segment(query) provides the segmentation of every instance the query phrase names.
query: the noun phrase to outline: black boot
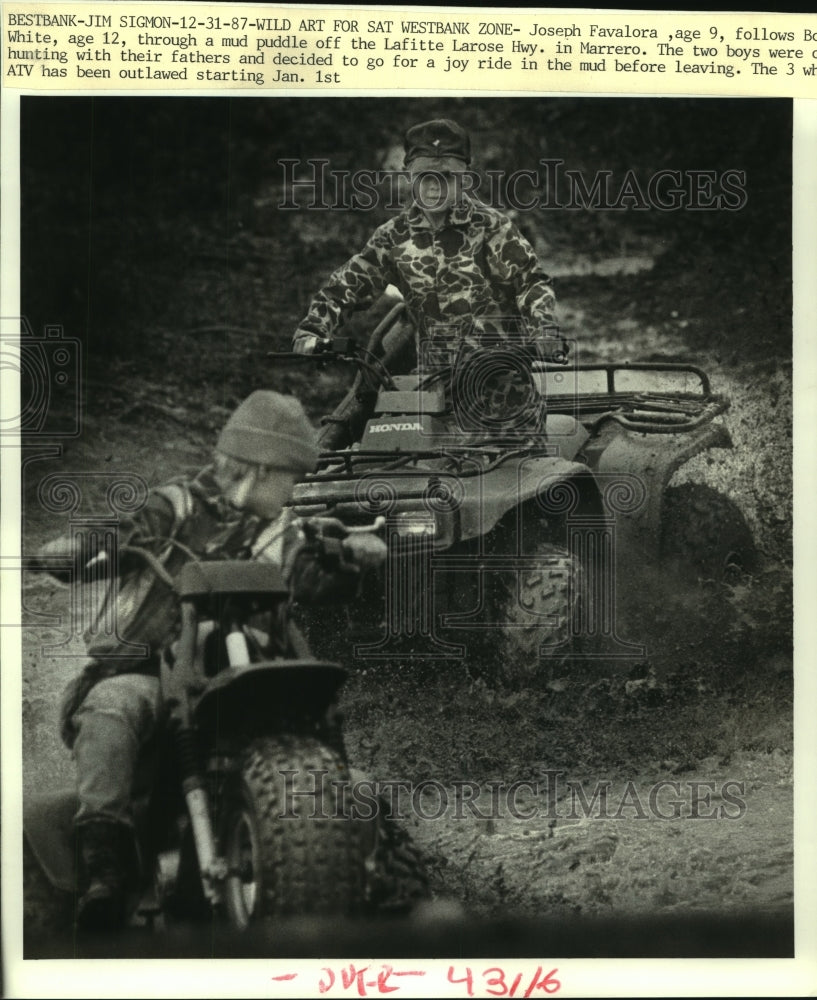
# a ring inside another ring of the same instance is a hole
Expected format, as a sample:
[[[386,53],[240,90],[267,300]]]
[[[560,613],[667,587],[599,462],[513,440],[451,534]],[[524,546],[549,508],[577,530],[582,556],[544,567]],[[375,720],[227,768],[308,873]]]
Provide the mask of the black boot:
[[[84,891],[78,902],[77,924],[82,930],[103,931],[120,929],[125,924],[128,876],[129,847],[132,835],[129,829],[121,824],[106,820],[93,820],[81,824],[77,829],[81,860]]]

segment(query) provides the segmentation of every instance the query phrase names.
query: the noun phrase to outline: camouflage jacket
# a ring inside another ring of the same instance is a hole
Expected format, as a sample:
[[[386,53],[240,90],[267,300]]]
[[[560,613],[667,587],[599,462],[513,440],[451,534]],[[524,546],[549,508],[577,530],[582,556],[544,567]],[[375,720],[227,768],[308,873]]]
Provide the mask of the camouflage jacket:
[[[548,278],[529,243],[505,214],[467,198],[450,210],[446,223],[436,231],[417,204],[377,228],[363,249],[335,271],[314,298],[308,313],[295,335],[295,341],[310,335],[330,338],[357,305],[376,298],[390,283],[397,287],[403,296],[418,334],[419,357],[426,357],[427,343],[451,349],[464,341],[477,348],[487,335],[490,341],[522,338],[532,342],[554,330],[555,298]]]

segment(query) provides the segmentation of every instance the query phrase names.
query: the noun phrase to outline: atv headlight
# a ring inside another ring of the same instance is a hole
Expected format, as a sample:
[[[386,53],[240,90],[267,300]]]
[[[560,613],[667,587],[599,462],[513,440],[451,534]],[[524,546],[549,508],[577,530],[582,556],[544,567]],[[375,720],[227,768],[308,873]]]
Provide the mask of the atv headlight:
[[[409,511],[395,514],[392,522],[394,529],[399,537],[410,538],[424,537],[433,538],[437,535],[436,519],[431,513],[420,511]]]

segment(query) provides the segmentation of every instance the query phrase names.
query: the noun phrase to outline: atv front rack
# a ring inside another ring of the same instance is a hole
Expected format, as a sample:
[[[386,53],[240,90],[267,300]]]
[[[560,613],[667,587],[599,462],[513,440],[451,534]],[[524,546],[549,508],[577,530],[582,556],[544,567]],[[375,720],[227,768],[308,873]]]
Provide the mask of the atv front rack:
[[[456,474],[459,478],[474,476],[489,472],[509,461],[534,455],[551,456],[554,450],[546,444],[538,446],[526,445],[521,448],[509,449],[506,441],[495,441],[486,439],[467,446],[448,445],[434,449],[405,451],[389,455],[381,450],[354,449],[322,452],[319,456],[315,472],[306,476],[304,482],[325,481],[355,481],[363,474],[375,471],[379,473],[393,473],[407,477],[422,477],[443,471]],[[443,470],[430,465],[420,465],[424,462],[448,462],[451,467]]]
[[[711,421],[714,417],[728,409],[729,403],[724,397],[712,393],[708,375],[700,368],[689,363],[631,363],[633,364],[596,363],[580,364],[568,367],[543,365],[537,369],[542,380],[549,413],[572,415],[592,431],[606,420],[614,420],[627,429],[645,433],[681,433],[693,430]],[[669,379],[674,376],[688,376],[697,381],[697,390],[656,390],[620,387],[622,380],[637,381],[638,373],[664,374]],[[582,392],[579,387],[583,376],[600,372],[605,386],[596,391]],[[573,385],[568,384],[572,375]]]

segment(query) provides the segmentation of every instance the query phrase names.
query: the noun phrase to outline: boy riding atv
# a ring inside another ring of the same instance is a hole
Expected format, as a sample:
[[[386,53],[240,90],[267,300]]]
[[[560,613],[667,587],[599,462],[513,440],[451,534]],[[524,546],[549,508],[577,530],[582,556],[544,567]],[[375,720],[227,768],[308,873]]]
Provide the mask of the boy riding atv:
[[[188,559],[250,559],[273,562],[280,566],[294,596],[302,601],[328,599],[334,589],[349,590],[361,567],[381,562],[386,548],[375,535],[351,535],[343,540],[339,572],[327,573],[303,545],[304,524],[283,509],[297,480],[314,468],[318,456],[314,431],[297,399],[269,391],[257,391],[247,398],[230,417],[218,439],[213,464],[193,479],[180,479],[151,491],[145,508],[127,525],[121,526],[120,572],[124,573],[136,553],[149,567],[138,577],[151,579],[146,592],[119,590],[116,596],[116,628],[106,636],[94,635],[87,645],[91,660],[64,693],[61,711],[61,734],[75,755],[79,806],[74,820],[80,858],[78,925],[89,930],[120,927],[126,916],[126,891],[135,854],[133,795],[148,769],[162,716],[159,678],[161,650],[178,634],[178,609],[171,578]],[[74,539],[57,539],[40,553],[43,565],[58,558],[77,558]],[[133,642],[146,644],[146,656],[132,657]],[[107,554],[98,552],[90,562],[99,563]]]
[[[479,349],[487,337],[491,342],[542,345],[555,331],[553,290],[530,244],[505,215],[469,197],[470,138],[456,122],[439,118],[410,127],[405,137],[405,163],[411,178],[412,205],[374,231],[365,248],[336,270],[316,296],[294,336],[293,350],[307,355],[321,349],[359,304],[376,299],[390,283],[401,292],[416,336],[419,364],[448,363],[450,353],[465,346]]]
[[[509,679],[541,672],[550,678],[577,659],[644,660],[644,646],[618,635],[615,595],[644,571],[688,570],[694,577],[722,579],[725,573],[752,567],[754,547],[743,517],[732,501],[701,485],[670,486],[675,471],[698,452],[731,444],[726,428],[714,419],[728,408],[728,400],[712,392],[707,374],[694,365],[658,362],[567,364],[567,346],[555,330],[553,291],[530,245],[505,216],[467,194],[470,145],[466,132],[449,120],[418,124],[406,134],[405,160],[412,182],[412,205],[376,230],[362,251],[336,270],[315,297],[294,338],[294,352],[355,364],[358,373],[347,395],[324,420],[319,469],[294,490],[299,514],[327,513],[353,524],[376,511],[390,516],[396,556],[389,561],[393,578],[380,603],[361,601],[357,633],[372,640],[360,645],[360,656],[419,656],[417,635],[424,636],[423,655],[484,661],[492,675]],[[376,298],[391,283],[404,299],[376,327],[364,348],[336,333],[354,308]],[[414,372],[401,343],[414,333],[417,353]],[[407,598],[403,580],[417,582]]]

